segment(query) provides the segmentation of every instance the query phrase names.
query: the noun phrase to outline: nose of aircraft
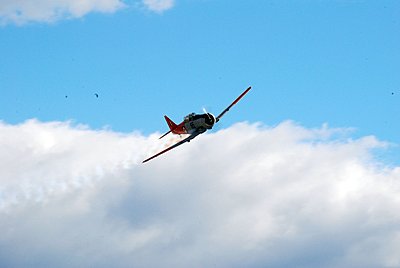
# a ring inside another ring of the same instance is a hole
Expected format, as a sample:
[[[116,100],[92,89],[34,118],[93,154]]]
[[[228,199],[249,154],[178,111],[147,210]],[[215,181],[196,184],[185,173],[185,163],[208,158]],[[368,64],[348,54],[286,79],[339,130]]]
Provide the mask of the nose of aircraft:
[[[215,124],[216,120],[214,115],[210,113],[207,113],[208,119],[210,120],[207,120],[207,124],[211,126],[209,127],[211,127]]]

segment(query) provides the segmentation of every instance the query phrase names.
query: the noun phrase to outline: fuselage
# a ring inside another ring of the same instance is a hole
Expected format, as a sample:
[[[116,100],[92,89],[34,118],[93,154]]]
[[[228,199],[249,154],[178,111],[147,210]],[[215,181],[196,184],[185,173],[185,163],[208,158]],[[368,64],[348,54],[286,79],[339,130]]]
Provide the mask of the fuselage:
[[[194,132],[201,131],[199,132],[204,132],[207,130],[212,128],[216,121],[214,115],[210,114],[212,113],[199,114],[192,113],[186,116],[185,115],[183,122],[182,122],[184,130],[187,132],[185,133],[191,134]]]
[[[185,116],[183,120],[180,124],[176,124],[170,119],[166,116],[165,117],[166,120],[170,128],[170,131],[175,134],[185,134],[202,133],[209,129],[211,129],[216,122],[215,118],[211,113],[199,114],[192,113],[186,116]]]

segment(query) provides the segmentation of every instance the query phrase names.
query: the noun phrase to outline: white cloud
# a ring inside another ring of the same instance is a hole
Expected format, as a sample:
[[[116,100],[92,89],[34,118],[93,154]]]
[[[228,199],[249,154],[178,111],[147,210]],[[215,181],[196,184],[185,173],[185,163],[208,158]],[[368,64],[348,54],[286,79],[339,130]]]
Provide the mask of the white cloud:
[[[174,0],[143,0],[143,3],[145,7],[151,11],[159,13],[161,13],[167,10],[172,8],[175,5]]]
[[[79,18],[91,12],[96,12],[111,13],[123,7],[124,5],[123,1],[119,0],[60,0],[56,1],[50,0],[0,0],[0,22],[5,23],[23,24],[29,22],[52,22],[66,18]]]
[[[97,131],[60,122],[43,123],[32,120],[19,125],[0,123],[0,267],[270,267],[400,267],[399,251],[400,247],[400,167],[386,167],[371,157],[370,150],[386,146],[372,136],[353,140],[345,130],[327,128],[309,129],[287,122],[272,128],[241,123],[219,132],[203,135],[192,142],[146,164],[140,164],[141,160],[160,149],[156,134],[146,137],[137,133],[121,134],[103,130]]]

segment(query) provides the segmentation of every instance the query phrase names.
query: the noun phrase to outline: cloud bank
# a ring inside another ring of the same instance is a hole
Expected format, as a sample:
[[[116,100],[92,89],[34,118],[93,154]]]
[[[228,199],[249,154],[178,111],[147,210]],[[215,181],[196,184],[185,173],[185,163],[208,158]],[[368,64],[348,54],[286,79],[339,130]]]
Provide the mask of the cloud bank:
[[[70,18],[79,18],[91,12],[113,13],[124,6],[124,3],[120,0],[62,0],[58,1],[40,0],[30,1],[32,0],[0,0],[0,18],[3,23],[8,23],[23,24],[29,22],[53,22],[61,19]]]
[[[0,23],[5,24],[11,23],[21,25],[31,22],[54,22],[63,19],[67,19],[80,18],[92,12],[109,13],[113,13],[126,6],[123,0],[60,0],[56,1],[46,0],[0,0]],[[153,12],[161,13],[173,7],[174,5],[174,0],[142,0],[142,5],[147,9]]]
[[[0,267],[266,267],[400,267],[400,196],[400,167],[387,167],[375,160],[370,152],[386,145],[373,137],[354,139],[343,129],[332,129],[325,126],[318,129],[308,129],[290,122],[284,122],[274,128],[257,124],[239,123],[227,129],[204,135],[190,143],[146,164],[139,164],[142,160],[165,145],[157,142],[158,133],[146,137],[139,133],[121,134],[106,130],[93,130],[63,122],[44,123],[32,120],[18,125],[0,124]]]

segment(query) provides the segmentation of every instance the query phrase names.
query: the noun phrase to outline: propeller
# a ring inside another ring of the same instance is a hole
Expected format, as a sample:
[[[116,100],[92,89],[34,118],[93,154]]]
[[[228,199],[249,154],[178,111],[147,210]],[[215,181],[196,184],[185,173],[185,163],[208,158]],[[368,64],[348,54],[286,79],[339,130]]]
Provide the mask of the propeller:
[[[223,125],[219,124],[217,127],[215,123],[217,122],[215,118],[215,116],[213,112],[209,112],[208,110],[212,110],[214,109],[209,109],[204,106],[202,108],[203,113],[207,114],[211,114],[214,118],[215,119],[213,128],[214,130],[218,130],[222,128],[220,127]]]

